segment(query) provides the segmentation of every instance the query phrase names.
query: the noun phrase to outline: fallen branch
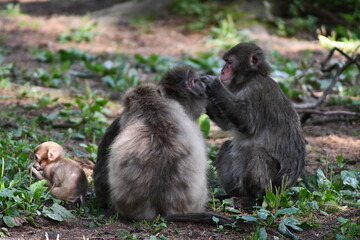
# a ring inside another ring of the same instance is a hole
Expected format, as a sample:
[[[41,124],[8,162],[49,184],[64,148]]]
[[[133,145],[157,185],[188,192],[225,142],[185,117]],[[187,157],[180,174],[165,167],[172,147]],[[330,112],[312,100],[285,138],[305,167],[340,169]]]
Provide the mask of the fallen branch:
[[[312,125],[322,125],[327,123],[336,122],[345,122],[343,121],[352,122],[357,121],[360,119],[358,118],[330,118],[326,119],[321,119],[309,121],[308,123]],[[302,122],[303,124],[303,121]]]
[[[352,116],[359,117],[360,119],[360,113],[358,112],[342,111],[343,110],[331,111],[327,111],[323,112],[318,110],[308,109],[300,109],[299,108],[298,113],[307,113],[321,115],[339,115]]]

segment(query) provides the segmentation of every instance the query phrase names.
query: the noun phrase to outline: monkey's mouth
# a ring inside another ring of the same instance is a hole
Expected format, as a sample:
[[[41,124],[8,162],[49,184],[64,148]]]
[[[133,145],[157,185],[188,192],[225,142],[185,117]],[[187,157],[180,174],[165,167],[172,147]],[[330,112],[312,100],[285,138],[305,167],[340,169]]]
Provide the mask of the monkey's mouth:
[[[226,78],[223,76],[221,74],[219,78],[221,82],[225,85],[229,85],[231,80],[230,78]]]

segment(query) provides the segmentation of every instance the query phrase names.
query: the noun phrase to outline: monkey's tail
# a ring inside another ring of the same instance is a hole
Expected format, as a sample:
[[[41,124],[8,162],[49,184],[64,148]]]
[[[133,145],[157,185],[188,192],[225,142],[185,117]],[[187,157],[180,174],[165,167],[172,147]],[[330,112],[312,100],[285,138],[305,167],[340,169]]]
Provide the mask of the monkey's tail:
[[[238,221],[235,219],[217,213],[209,212],[201,212],[199,213],[175,214],[173,215],[165,216],[164,219],[168,221],[177,222],[187,222],[200,223],[216,225],[231,225],[235,224],[235,226],[240,227],[246,228],[253,227],[253,224]],[[218,221],[214,222],[214,217],[218,219]]]

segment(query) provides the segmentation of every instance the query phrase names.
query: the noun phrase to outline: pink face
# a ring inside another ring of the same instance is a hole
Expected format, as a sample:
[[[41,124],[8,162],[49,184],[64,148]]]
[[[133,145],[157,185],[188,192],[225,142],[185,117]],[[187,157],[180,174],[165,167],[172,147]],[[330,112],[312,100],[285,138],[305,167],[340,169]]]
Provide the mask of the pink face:
[[[233,77],[233,64],[234,64],[233,60],[229,58],[230,59],[224,59],[226,63],[222,69],[220,76],[220,80],[226,85],[228,85],[231,81]]]

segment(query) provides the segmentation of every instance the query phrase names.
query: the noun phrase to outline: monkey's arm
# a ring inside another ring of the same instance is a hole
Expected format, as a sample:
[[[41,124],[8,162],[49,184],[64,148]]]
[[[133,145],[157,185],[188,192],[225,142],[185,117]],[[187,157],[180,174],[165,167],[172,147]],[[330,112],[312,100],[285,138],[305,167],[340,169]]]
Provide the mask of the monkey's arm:
[[[223,130],[226,131],[230,130],[232,126],[231,123],[226,117],[223,111],[215,104],[213,100],[209,99],[207,105],[206,109],[206,113],[210,118],[212,120]]]
[[[226,89],[219,79],[210,76],[202,77],[202,81],[206,84],[206,88],[207,94],[211,102],[208,107],[210,111],[209,115],[224,130],[228,130],[234,126],[239,130],[243,132],[247,131],[251,122],[249,118],[249,113],[246,112],[246,105],[245,101],[241,99],[236,97],[233,93]]]
[[[36,169],[32,166],[31,169],[32,173],[34,174],[37,179],[41,180],[45,179],[43,175]]]
[[[50,190],[53,186],[53,184],[42,174],[32,166],[32,171],[36,178],[40,180],[46,180],[45,186],[49,188]]]

